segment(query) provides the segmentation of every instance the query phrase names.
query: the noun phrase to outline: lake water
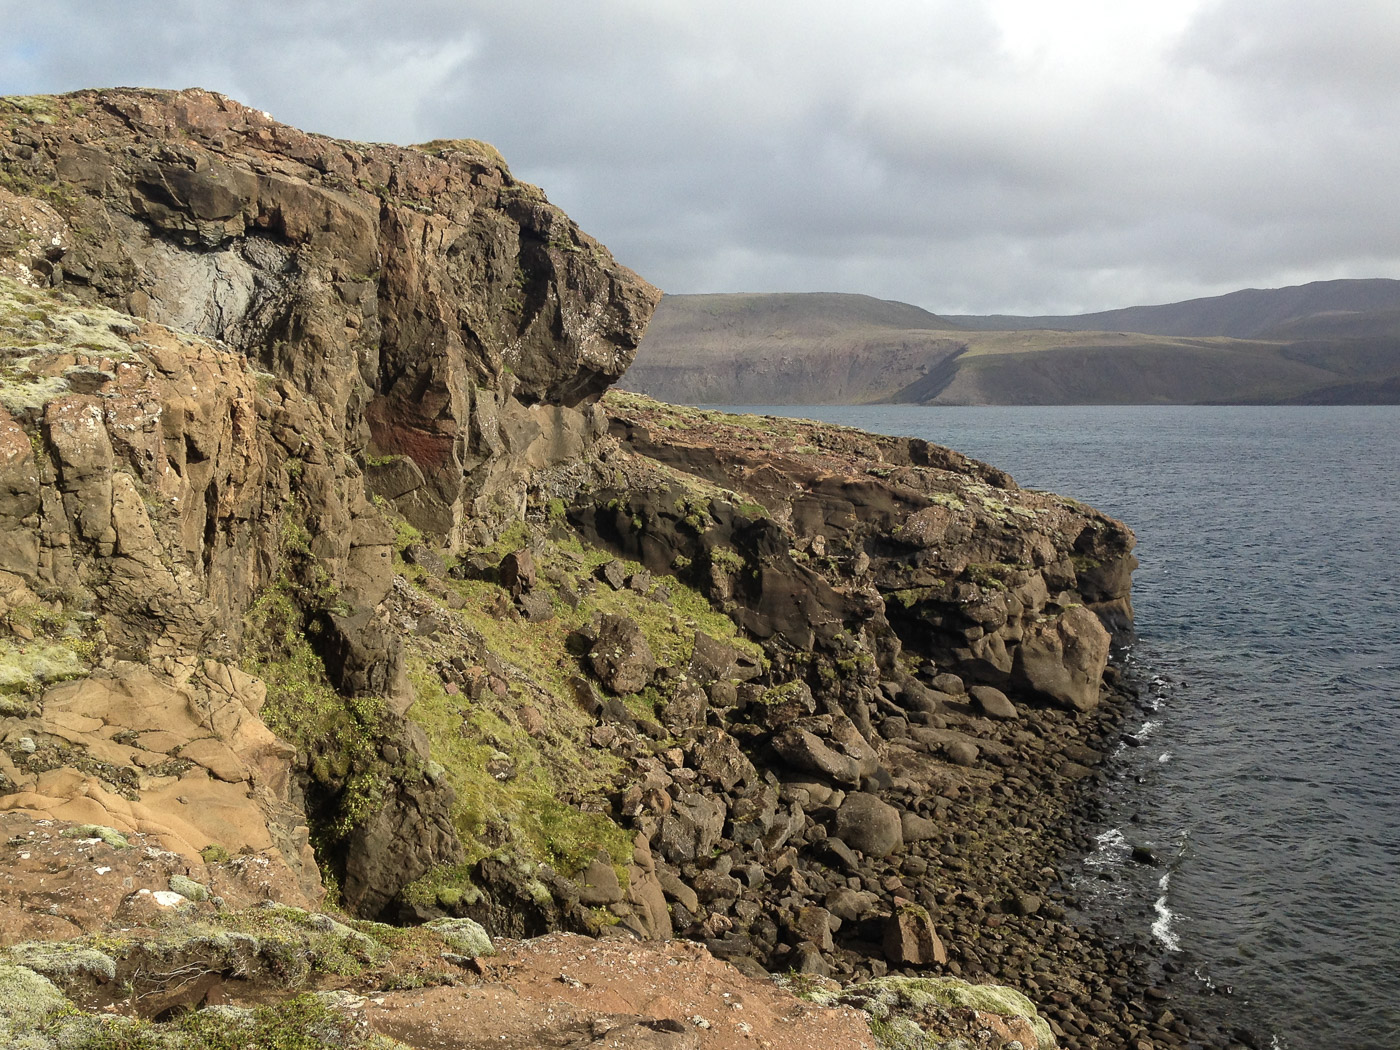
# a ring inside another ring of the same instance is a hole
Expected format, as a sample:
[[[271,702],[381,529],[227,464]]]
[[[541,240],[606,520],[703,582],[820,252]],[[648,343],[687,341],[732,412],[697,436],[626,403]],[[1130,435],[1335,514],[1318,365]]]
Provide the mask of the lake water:
[[[1287,1050],[1393,1050],[1400,1045],[1400,407],[1053,407],[969,408],[799,406],[741,410],[801,416],[934,441],[1009,470],[1020,484],[1071,495],[1129,523],[1140,539],[1134,589],[1138,635],[1130,654],[1159,708],[1145,716],[1145,745],[1119,754],[1117,787],[1097,864],[1126,852],[1128,843],[1150,845],[1165,865],[1150,872],[1149,907],[1138,909],[1165,956],[1188,961],[1204,983],[1233,989],[1232,999]]]

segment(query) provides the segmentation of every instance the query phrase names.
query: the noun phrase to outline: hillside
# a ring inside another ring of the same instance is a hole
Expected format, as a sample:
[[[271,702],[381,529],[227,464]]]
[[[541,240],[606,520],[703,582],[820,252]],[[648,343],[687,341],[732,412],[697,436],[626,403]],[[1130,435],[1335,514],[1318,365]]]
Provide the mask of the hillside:
[[[1268,336],[1273,330],[1288,323],[1327,314],[1359,314],[1400,309],[1400,281],[1385,279],[1323,281],[1277,289],[1246,289],[1219,296],[1201,298],[1170,304],[1139,306],[1078,315],[1019,316],[1015,315],[952,315],[948,319],[978,330],[1050,329],[1072,331],[1125,331],[1152,335],[1248,338]]]
[[[939,317],[913,307],[855,296],[825,295],[665,296],[622,386],[660,398],[699,404],[909,403],[954,404],[1309,403],[1393,403],[1400,375],[1400,281],[1332,281],[1270,292],[1250,291],[1170,306],[1144,307],[1072,318]]]
[[[620,385],[625,389],[686,403],[797,403],[870,401],[890,396],[928,374],[959,351],[958,326],[914,306],[859,295],[808,293],[665,296],[643,341],[646,348]]]

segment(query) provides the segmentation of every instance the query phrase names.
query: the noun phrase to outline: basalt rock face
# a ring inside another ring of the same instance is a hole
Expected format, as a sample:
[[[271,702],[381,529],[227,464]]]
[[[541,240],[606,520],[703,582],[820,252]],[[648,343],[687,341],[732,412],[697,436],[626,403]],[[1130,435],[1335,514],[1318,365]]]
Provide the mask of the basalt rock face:
[[[370,486],[424,530],[445,536],[518,511],[528,472],[578,453],[596,433],[597,421],[587,405],[629,365],[659,292],[618,264],[533,187],[514,179],[492,147],[473,141],[438,141],[416,149],[339,142],[281,125],[267,115],[211,93],[116,90],[37,100],[0,115],[0,185],[50,199],[68,228],[24,239],[22,263],[78,294],[191,333],[222,340],[327,407],[349,453],[398,458],[392,470],[370,469]]]
[[[827,654],[826,673],[855,687],[861,676],[842,672],[866,659],[872,683],[907,651],[961,676],[1074,710],[1089,710],[1097,704],[1113,631],[1126,630],[1133,620],[1130,593],[1135,538],[1124,525],[1069,499],[1020,489],[1006,473],[917,439],[884,438],[822,424],[772,420],[737,426],[734,419],[620,396],[613,400],[612,433],[644,462],[672,467],[679,475],[639,471],[574,514],[583,529],[662,572],[678,565],[758,639],[774,639],[778,650]],[[717,490],[698,496],[676,478],[696,478]]]
[[[313,900],[321,892],[306,825],[351,907],[374,915],[409,882],[462,853],[450,815],[453,795],[404,712],[412,701],[401,638],[391,630],[385,606],[393,584],[395,521],[449,547],[488,538],[519,515],[535,472],[579,457],[605,430],[595,397],[627,367],[659,292],[623,268],[481,142],[443,141],[412,149],[341,142],[299,131],[215,94],[118,90],[0,101],[0,634],[7,692],[0,807],[163,834],[190,856],[211,845],[263,851]],[[65,709],[62,680],[86,676],[123,702]],[[259,675],[247,689],[219,685],[242,666]]]

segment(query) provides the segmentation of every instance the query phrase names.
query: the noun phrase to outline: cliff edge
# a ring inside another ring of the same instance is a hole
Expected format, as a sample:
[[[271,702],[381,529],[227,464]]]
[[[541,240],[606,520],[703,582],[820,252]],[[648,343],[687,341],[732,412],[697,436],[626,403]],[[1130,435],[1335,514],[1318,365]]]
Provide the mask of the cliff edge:
[[[1073,819],[1116,731],[1111,633],[1131,623],[1132,532],[1076,502],[1019,489],[1006,474],[936,446],[803,422],[699,413],[605,390],[629,364],[658,296],[478,142],[446,141],[409,149],[308,136],[210,92],[118,90],[0,101],[0,802],[17,880],[0,887],[0,980],[28,987],[33,1013],[4,1024],[64,1026],[69,1003],[130,1018],[149,1045],[199,1036],[212,1008],[249,1025],[302,1025],[431,1046],[431,1018],[394,993],[428,986],[449,1012],[478,993],[521,1010],[508,1038],[596,1046],[628,1018],[630,1046],[737,1046],[753,1028],[736,1010],[721,1022],[673,995],[606,998],[604,976],[624,964],[718,974],[777,1010],[769,1039],[795,1017],[845,1027],[824,1046],[970,1037],[989,1045],[1075,1045],[1098,1025],[1133,1039],[1163,1027],[1114,992],[1135,965],[1075,932],[1055,866],[1085,843]],[[553,961],[567,941],[523,942],[518,959],[563,971],[540,980],[598,989],[552,1029],[530,1029],[522,970],[480,962],[482,938],[533,938],[586,933],[587,978]],[[271,980],[286,989],[275,1017],[252,1010]],[[1015,987],[1038,996],[1054,979],[1046,1020]],[[775,991],[768,972],[804,975]]]

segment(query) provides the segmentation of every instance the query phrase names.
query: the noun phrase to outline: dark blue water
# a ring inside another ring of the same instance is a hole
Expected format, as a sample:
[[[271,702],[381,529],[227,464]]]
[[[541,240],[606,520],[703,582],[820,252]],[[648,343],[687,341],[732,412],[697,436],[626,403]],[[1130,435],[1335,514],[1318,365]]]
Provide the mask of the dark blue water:
[[[1281,1046],[1296,1050],[1393,1050],[1400,1045],[1400,407],[1087,407],[965,408],[803,406],[744,410],[795,415],[932,440],[1009,470],[1021,485],[1069,494],[1131,524],[1140,539],[1134,589],[1138,638],[1132,654],[1137,666],[1160,676],[1145,746],[1120,754],[1122,793],[1115,803],[1115,826],[1129,841],[1150,843],[1167,865],[1153,874],[1155,934],[1165,954],[1176,946],[1207,981],[1233,990]],[[1122,841],[1108,834],[1105,855]]]

